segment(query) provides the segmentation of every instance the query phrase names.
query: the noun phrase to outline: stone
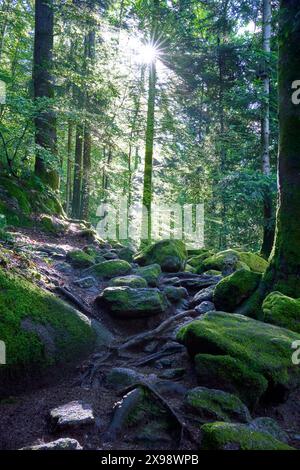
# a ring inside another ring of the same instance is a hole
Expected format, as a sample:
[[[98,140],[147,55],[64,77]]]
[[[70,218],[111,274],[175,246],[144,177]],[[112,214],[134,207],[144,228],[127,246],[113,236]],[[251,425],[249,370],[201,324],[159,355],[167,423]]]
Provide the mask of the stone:
[[[36,450],[40,451],[46,450],[44,451],[55,450],[82,450],[82,448],[78,441],[74,439],[68,438],[61,438],[54,441],[49,442],[22,448],[19,450]]]
[[[195,294],[190,303],[190,307],[195,307],[196,305],[200,305],[202,302],[207,301],[212,301],[213,297],[214,289],[215,289],[215,285],[213,285],[201,290]]]
[[[160,373],[159,376],[161,379],[172,380],[181,378],[185,373],[186,372],[184,368],[171,368],[173,369],[168,369]]]
[[[50,412],[50,423],[52,430],[63,430],[67,428],[77,428],[86,425],[94,424],[95,419],[91,405],[85,403],[81,401],[73,401],[71,402],[53,409]]]
[[[115,277],[123,276],[129,274],[131,270],[131,265],[127,261],[121,260],[109,260],[96,264],[90,268],[87,272],[87,274],[91,274],[98,278],[107,278],[109,279]]]
[[[253,430],[254,431],[262,432],[270,435],[276,439],[283,442],[288,443],[289,439],[289,437],[287,433],[283,430],[276,420],[273,419],[268,417],[260,417],[253,420],[249,423],[249,428]]]
[[[152,264],[147,266],[134,269],[134,274],[144,278],[149,286],[152,287],[156,287],[158,283],[159,278],[162,273],[161,268],[158,264]]]
[[[186,396],[185,401],[186,406],[198,415],[201,419],[211,421],[219,420],[229,422],[231,421],[247,423],[252,419],[248,409],[239,398],[232,394],[219,390],[211,389],[204,387],[198,387],[189,391]]]
[[[87,253],[82,250],[78,249],[67,252],[66,260],[75,268],[82,269],[92,266],[95,262],[94,257],[93,257]]]
[[[294,299],[283,294],[279,292],[271,292],[265,299],[262,306],[263,314],[263,319],[265,322],[280,326],[296,332],[300,334],[300,299]]]
[[[242,362],[248,370],[259,374],[267,380],[269,397],[284,400],[286,392],[295,388],[300,385],[300,368],[292,363],[292,345],[294,341],[300,341],[300,335],[289,330],[255,320],[242,315],[219,312],[210,312],[181,328],[177,335],[178,341],[186,346],[192,358],[198,354],[227,355]]]
[[[195,311],[200,315],[204,314],[211,311],[215,311],[216,309],[214,303],[213,303],[209,301],[205,301],[203,302],[202,302],[198,305],[195,307]]]
[[[167,286],[163,288],[164,295],[165,294],[169,301],[173,303],[177,303],[184,299],[188,297],[188,293],[186,289],[182,287],[168,286]]]
[[[244,424],[221,422],[216,422],[214,423],[208,423],[202,426],[201,430],[203,434],[201,449],[206,450],[292,450],[293,448],[269,435],[264,433],[251,430],[248,426]]]
[[[118,252],[119,259],[120,259],[130,262],[128,263],[132,263],[135,252],[132,248],[128,247],[122,247]]]
[[[240,251],[236,250],[229,249],[224,251],[223,251],[204,259],[198,267],[196,272],[200,274],[211,269],[221,271],[223,275],[228,275],[239,269],[245,269],[260,273],[264,273],[269,263],[263,258],[257,254],[253,253]]]
[[[73,284],[81,288],[87,289],[92,287],[96,285],[96,281],[93,277],[89,276],[87,277],[81,278],[73,281]]]
[[[126,276],[118,277],[114,278],[109,282],[109,286],[117,286],[115,287],[122,286],[126,286],[134,288],[140,288],[147,287],[147,282],[143,277],[135,275],[128,275]]]
[[[110,370],[106,376],[106,383],[116,389],[123,389],[131,385],[144,379],[144,375],[130,368],[115,367]]]
[[[128,287],[107,287],[96,299],[97,306],[106,308],[113,317],[126,319],[131,318],[142,318],[160,314],[166,311],[167,307],[167,302],[164,294],[157,289],[144,288],[136,289]]]
[[[213,288],[222,278],[222,276],[208,276],[204,274],[202,275],[198,275],[196,274],[191,277],[191,273],[186,273],[190,275],[188,276],[190,277],[182,278],[181,281],[181,286],[185,287],[188,289],[197,290],[206,288],[210,287]],[[211,300],[209,299],[205,299],[205,298],[201,300]]]
[[[142,266],[151,264],[156,263],[160,265],[162,271],[169,272],[177,272],[183,270],[185,266],[187,255],[185,244],[180,240],[169,239],[165,240],[162,240],[147,247],[139,253],[134,257],[134,261]]]
[[[214,303],[217,309],[228,312],[234,312],[257,288],[261,280],[262,274],[242,269],[241,269],[226,277],[219,282],[214,289],[213,298]]]

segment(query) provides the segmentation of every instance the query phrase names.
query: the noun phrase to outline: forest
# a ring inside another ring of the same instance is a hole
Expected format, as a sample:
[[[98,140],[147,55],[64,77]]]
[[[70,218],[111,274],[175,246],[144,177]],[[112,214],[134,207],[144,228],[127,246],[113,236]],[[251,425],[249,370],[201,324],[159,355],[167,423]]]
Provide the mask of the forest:
[[[300,0],[0,0],[0,450],[92,450],[102,452],[131,451],[195,453],[205,450],[300,451]]]

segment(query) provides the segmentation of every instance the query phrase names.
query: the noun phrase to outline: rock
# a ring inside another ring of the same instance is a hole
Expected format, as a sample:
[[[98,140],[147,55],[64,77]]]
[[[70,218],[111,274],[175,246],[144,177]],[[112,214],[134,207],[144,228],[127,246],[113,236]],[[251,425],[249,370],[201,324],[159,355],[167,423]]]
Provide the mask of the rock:
[[[56,431],[59,430],[63,430],[67,428],[77,428],[86,425],[94,424],[95,419],[93,413],[91,406],[81,401],[74,401],[58,407],[50,411],[50,423],[52,430]]]
[[[96,343],[95,345],[96,349],[102,349],[104,345],[105,346],[108,346],[112,344],[115,339],[115,338],[112,332],[105,326],[101,322],[94,319],[91,319],[91,324],[96,336]]]
[[[67,224],[60,219],[56,217],[48,215],[47,216],[46,214],[41,216],[40,221],[41,227],[44,231],[54,235],[57,235],[63,233],[67,226]]]
[[[122,286],[126,286],[134,288],[140,288],[147,287],[147,282],[143,277],[135,275],[129,275],[127,276],[126,276],[114,278],[110,281],[109,286],[117,286],[115,287]]]
[[[286,391],[296,388],[300,383],[300,368],[294,365],[291,358],[292,352],[291,346],[294,341],[300,341],[300,335],[294,332],[240,315],[221,312],[211,312],[204,315],[198,320],[192,322],[180,329],[177,335],[177,339],[188,348],[190,355],[194,357],[197,353],[229,356],[240,361],[251,371],[258,373],[268,381],[268,393],[271,399],[283,399]]]
[[[144,375],[139,373],[132,369],[126,368],[116,367],[112,368],[106,376],[106,383],[116,389],[123,389],[131,385],[144,379]]]
[[[96,264],[90,268],[87,272],[99,278],[107,278],[109,279],[114,277],[121,276],[128,274],[132,270],[131,265],[127,261],[121,260],[109,260]]]
[[[87,289],[92,287],[95,286],[96,282],[96,281],[93,277],[89,276],[90,277],[86,277],[79,279],[73,281],[73,284],[80,287],[81,288]]]
[[[280,326],[296,332],[300,334],[300,299],[294,299],[283,294],[279,292],[272,292],[264,300],[262,308],[265,322]]]
[[[123,247],[125,248],[121,248],[118,253],[119,259],[121,259],[129,262],[130,263],[134,262],[133,261],[134,254],[135,252],[132,248],[128,247]]]
[[[179,383],[176,383],[170,380],[163,380],[157,382],[153,385],[156,390],[163,395],[172,396],[178,396],[183,397],[186,395],[187,391],[187,387]]]
[[[247,423],[252,419],[248,409],[239,398],[232,394],[219,390],[211,389],[204,387],[198,387],[189,391],[186,396],[185,401],[186,406],[202,418],[200,419],[211,421],[217,420],[229,422],[232,421]]]
[[[147,317],[163,313],[167,308],[167,302],[164,294],[157,289],[143,288],[139,289],[135,289],[128,287],[108,287],[97,297],[96,302],[97,306],[107,308],[110,314],[115,317],[122,318],[140,318]]]
[[[264,273],[269,263],[263,258],[255,253],[245,252],[230,249],[218,253],[207,258],[203,260],[197,269],[197,272],[200,274],[208,270],[214,269],[215,270],[220,271],[225,275],[231,274],[236,270],[241,269],[245,269],[260,273]]]
[[[150,447],[155,446],[156,449],[158,445],[159,446],[164,445],[172,446],[173,440],[170,434],[170,426],[164,421],[159,422],[151,421],[150,423],[146,423],[137,433],[134,437],[134,442],[138,441],[143,443],[144,446],[150,445]]]
[[[180,287],[181,285],[180,279],[177,277],[173,277],[171,278],[164,278],[161,280],[161,284],[164,285],[169,285],[177,287]]]
[[[202,274],[209,276],[222,276],[222,272],[217,270],[212,269],[207,271],[206,271]]]
[[[78,441],[74,439],[68,438],[60,438],[60,439],[46,443],[41,444],[28,447],[25,447],[19,450],[47,450],[45,451],[52,450],[82,450],[82,448]]]
[[[28,377],[32,371],[35,375],[38,369],[54,364],[73,362],[91,352],[94,347],[96,337],[91,325],[91,321],[84,315],[74,309],[52,294],[40,288],[23,278],[0,269],[0,300],[1,322],[1,340],[5,342],[7,351],[7,366],[0,371],[1,376],[6,373],[13,373],[14,368],[24,368]]]
[[[195,307],[196,305],[200,305],[202,302],[207,301],[212,301],[213,297],[214,289],[215,289],[215,285],[211,285],[213,286],[208,287],[197,292],[191,301],[190,304],[191,307]]]
[[[185,264],[187,256],[185,245],[181,240],[176,240],[171,239],[167,240],[162,240],[146,248],[139,253],[134,257],[134,261],[143,266],[155,263],[159,264],[162,270],[166,272],[176,272],[184,269]]]
[[[67,252],[66,260],[75,268],[83,269],[91,266],[96,263],[95,262],[94,257],[93,257],[87,253],[82,250],[78,249]]]
[[[238,396],[245,403],[252,408],[256,405],[260,397],[266,392],[268,385],[267,380],[260,374],[248,368],[244,363],[233,357],[229,356],[206,354],[197,354],[195,357],[195,366],[199,385],[206,385],[210,387],[217,388],[222,387],[223,390],[233,393]]]
[[[147,266],[134,269],[134,274],[144,278],[147,282],[150,287],[156,287],[158,283],[159,278],[161,274],[162,273],[161,268],[158,264],[152,264]]]
[[[105,260],[109,260],[118,259],[118,255],[115,253],[111,251],[108,251],[103,253],[103,257]]]
[[[161,379],[172,380],[177,379],[182,377],[185,373],[186,372],[184,368],[174,368],[172,369],[168,369],[160,373],[159,376]]]
[[[188,297],[188,293],[186,289],[182,287],[168,286],[167,286],[163,288],[163,291],[166,296],[170,302],[174,303],[178,303],[179,302],[183,299]]]
[[[271,435],[273,437],[278,440],[286,443],[289,441],[289,437],[287,433],[281,428],[277,421],[271,418],[267,417],[260,417],[255,419],[249,424],[249,428],[254,431],[256,431]]]
[[[256,290],[260,282],[262,276],[258,273],[242,269],[237,271],[221,280],[217,285],[214,291],[213,298],[214,303],[217,309],[228,312],[234,312],[238,306]]]
[[[189,275],[189,276],[181,279],[181,286],[185,287],[188,289],[197,290],[207,288],[213,286],[215,286],[222,278],[222,276],[214,276],[200,275],[194,274],[193,277],[191,273],[185,273]],[[202,299],[205,300],[211,300],[209,299]]]
[[[203,434],[202,445],[202,450],[292,450],[291,447],[284,443],[267,434],[250,430],[247,425],[243,424],[218,422],[214,423],[209,423],[202,426],[201,430]]]
[[[211,311],[215,311],[216,309],[214,303],[213,303],[209,301],[205,301],[203,302],[202,302],[198,305],[195,307],[195,311],[200,315],[204,314]]]
[[[204,260],[209,257],[213,255],[213,252],[208,250],[205,250],[205,248],[202,252],[189,258],[188,259],[188,264],[194,268],[198,268]]]
[[[72,268],[68,263],[64,262],[58,262],[60,263],[56,263],[53,267],[59,271],[63,273],[64,273],[68,274],[72,272]]]

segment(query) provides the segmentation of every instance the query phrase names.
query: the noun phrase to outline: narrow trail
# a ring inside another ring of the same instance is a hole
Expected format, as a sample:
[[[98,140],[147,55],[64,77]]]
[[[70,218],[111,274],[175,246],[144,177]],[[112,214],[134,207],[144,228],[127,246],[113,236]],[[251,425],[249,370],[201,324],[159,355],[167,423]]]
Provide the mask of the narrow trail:
[[[195,277],[193,282],[186,282],[194,277],[185,273],[174,274],[188,290],[188,297],[170,308],[162,315],[140,320],[113,320],[106,310],[97,308],[94,300],[108,283],[99,281],[91,287],[79,287],[77,280],[85,277],[85,270],[76,269],[66,262],[67,252],[76,248],[83,248],[89,243],[75,224],[71,224],[68,234],[60,237],[45,234],[39,231],[24,229],[15,234],[17,250],[27,257],[41,276],[35,281],[42,287],[58,295],[91,318],[99,321],[103,328],[102,333],[103,343],[93,355],[85,360],[81,364],[38,377],[33,388],[27,387],[23,393],[14,395],[0,402],[0,448],[5,449],[16,449],[52,441],[59,438],[67,437],[76,439],[84,449],[198,449],[201,438],[199,428],[203,421],[188,411],[182,403],[187,390],[197,386],[197,381],[193,366],[185,348],[175,341],[176,332],[179,326],[197,317],[196,311],[188,309],[194,294],[200,290]],[[76,400],[89,404],[92,408],[95,419],[93,424],[61,430],[53,429],[49,424],[49,412],[54,408]],[[300,422],[300,398],[298,392],[291,395],[284,404],[258,408],[252,416],[269,416],[277,419],[284,429],[296,433],[295,423]],[[137,409],[133,400],[125,402],[119,413],[113,413],[114,405],[125,395],[129,396],[132,390],[142,390],[145,396],[151,399],[153,404],[146,411]],[[130,347],[121,348],[131,338],[154,329],[176,315],[178,320],[172,322],[151,338],[147,338]],[[107,379],[112,368],[130,369],[132,387],[121,378]],[[159,287],[170,279],[173,275],[162,275],[159,281]],[[108,246],[108,252],[115,255],[117,251]],[[292,444],[300,449],[300,441],[296,440]],[[139,424],[136,418],[133,414],[139,414]],[[162,417],[161,427],[156,426]]]

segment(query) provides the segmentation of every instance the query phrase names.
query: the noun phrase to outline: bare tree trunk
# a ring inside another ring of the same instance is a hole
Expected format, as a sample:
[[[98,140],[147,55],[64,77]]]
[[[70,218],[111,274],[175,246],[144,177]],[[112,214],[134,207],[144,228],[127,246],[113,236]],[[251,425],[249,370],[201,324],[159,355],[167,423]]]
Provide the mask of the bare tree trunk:
[[[70,204],[72,200],[72,169],[73,165],[72,154],[72,150],[73,128],[73,123],[69,120],[68,127],[68,132],[67,153],[67,171],[66,192],[66,212],[69,216],[70,214]]]
[[[83,145],[83,137],[84,129],[82,124],[77,124],[76,129],[76,140],[75,151],[74,174],[73,192],[72,211],[72,216],[75,218],[80,218],[81,200],[82,178],[82,167]]]
[[[261,130],[262,138],[262,171],[265,176],[270,176],[271,169],[270,166],[270,155],[269,151],[270,143],[270,87],[269,64],[269,58],[271,51],[271,23],[272,19],[271,0],[263,0],[263,49],[265,56],[265,60],[263,80],[264,94],[262,126]],[[266,188],[264,196],[263,208],[264,212],[264,220],[263,241],[261,251],[262,255],[268,258],[271,252],[274,239],[275,225],[272,203],[272,196],[269,189]]]

